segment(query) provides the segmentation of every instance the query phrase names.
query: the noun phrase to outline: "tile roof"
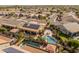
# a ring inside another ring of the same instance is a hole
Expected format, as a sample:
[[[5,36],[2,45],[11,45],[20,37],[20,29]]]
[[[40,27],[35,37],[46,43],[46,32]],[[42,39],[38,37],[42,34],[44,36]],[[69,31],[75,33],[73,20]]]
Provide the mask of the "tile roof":
[[[64,29],[66,29],[71,32],[74,33],[75,32],[79,32],[79,24],[75,22],[70,23],[72,22],[70,22],[62,25],[66,28]]]

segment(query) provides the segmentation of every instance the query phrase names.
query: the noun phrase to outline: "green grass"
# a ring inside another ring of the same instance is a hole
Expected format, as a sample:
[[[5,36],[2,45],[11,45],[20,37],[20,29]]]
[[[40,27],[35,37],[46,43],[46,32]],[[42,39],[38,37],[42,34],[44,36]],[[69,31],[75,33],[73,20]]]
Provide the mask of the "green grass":
[[[67,38],[63,36],[60,36],[60,37],[63,41],[67,41]]]

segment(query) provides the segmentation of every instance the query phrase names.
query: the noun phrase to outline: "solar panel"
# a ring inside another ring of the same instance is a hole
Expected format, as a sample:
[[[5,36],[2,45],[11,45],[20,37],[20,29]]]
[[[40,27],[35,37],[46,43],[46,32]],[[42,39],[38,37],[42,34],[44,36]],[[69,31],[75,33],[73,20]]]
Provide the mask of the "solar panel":
[[[28,24],[30,25],[24,24],[23,28],[24,27],[34,29],[38,29],[40,25],[36,24]]]
[[[23,52],[11,47],[10,47],[6,49],[3,49],[4,52],[9,53],[25,53]]]

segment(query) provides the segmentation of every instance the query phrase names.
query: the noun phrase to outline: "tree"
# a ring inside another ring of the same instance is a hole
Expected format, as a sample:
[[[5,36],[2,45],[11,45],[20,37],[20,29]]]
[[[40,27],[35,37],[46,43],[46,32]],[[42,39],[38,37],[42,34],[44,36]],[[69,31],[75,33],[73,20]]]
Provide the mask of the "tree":
[[[76,16],[79,17],[79,12],[77,12],[79,11],[75,12]]]
[[[25,38],[24,32],[20,32],[18,35],[18,36],[17,40],[16,45],[20,45],[20,44]]]
[[[4,33],[8,31],[6,28],[2,27],[0,28],[0,32]]]
[[[41,20],[46,20],[46,16],[38,15],[38,18]]]
[[[70,53],[71,52],[75,52],[75,51],[79,46],[79,41],[77,40],[70,40],[68,41],[68,45],[71,49]]]
[[[68,45],[71,47],[75,48],[75,49],[79,47],[79,41],[75,40],[69,40]]]

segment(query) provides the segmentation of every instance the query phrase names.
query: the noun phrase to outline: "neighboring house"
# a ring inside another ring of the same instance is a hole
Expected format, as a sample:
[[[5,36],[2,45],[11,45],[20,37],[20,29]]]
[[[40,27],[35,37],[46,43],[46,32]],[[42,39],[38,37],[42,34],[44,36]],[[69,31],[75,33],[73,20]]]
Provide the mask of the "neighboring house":
[[[0,35],[0,53],[29,53],[29,51],[24,51],[26,50],[19,48],[21,47],[15,46],[16,45],[10,46],[11,39],[12,40],[14,40],[7,37],[3,36]]]
[[[79,36],[79,24],[75,22],[71,22],[58,26],[58,28],[61,32],[70,36],[73,37]]]
[[[33,21],[33,20],[28,22],[27,20],[26,22],[21,20],[16,19],[18,20],[14,19],[9,20],[11,19],[1,19],[0,22],[2,25],[9,26],[15,28],[21,29],[28,32],[40,33],[38,32],[43,31],[46,25],[46,23],[43,23],[39,21]],[[13,31],[14,31],[14,30],[13,29]]]
[[[79,36],[79,20],[78,20],[71,15],[65,15],[62,17],[62,21],[58,22],[59,21],[54,22],[53,25],[56,26],[57,29],[61,31],[61,32],[70,36],[73,37]]]

